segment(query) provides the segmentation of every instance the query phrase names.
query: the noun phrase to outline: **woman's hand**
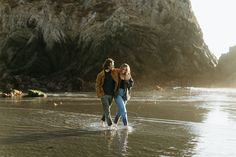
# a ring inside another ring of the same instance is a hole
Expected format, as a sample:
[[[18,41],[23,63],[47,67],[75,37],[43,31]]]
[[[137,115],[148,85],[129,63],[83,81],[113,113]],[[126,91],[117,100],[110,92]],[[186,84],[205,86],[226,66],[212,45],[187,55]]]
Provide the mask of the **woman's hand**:
[[[131,77],[131,75],[129,74],[125,75],[120,75],[121,80],[129,80]]]

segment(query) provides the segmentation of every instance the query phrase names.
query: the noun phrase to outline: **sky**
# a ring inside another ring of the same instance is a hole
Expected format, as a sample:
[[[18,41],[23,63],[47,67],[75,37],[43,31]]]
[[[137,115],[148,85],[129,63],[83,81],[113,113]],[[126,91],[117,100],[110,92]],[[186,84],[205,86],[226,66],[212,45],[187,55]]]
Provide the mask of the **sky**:
[[[229,47],[236,45],[236,0],[190,0],[192,5],[192,8],[196,17],[201,28],[203,33],[203,37],[205,42],[208,46],[211,52],[212,52],[218,59],[222,53],[226,53],[229,51]]]

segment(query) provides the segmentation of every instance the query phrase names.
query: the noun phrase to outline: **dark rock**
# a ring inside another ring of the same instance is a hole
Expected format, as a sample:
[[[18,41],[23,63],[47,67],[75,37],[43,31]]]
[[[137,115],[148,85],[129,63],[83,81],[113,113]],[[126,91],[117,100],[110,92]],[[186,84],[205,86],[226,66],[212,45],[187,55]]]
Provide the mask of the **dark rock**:
[[[47,97],[47,94],[41,91],[37,90],[31,90],[33,89],[29,90],[28,89],[28,94],[25,96],[30,97]]]
[[[27,84],[33,83],[35,87],[47,83],[47,80],[56,81],[56,85],[50,85],[44,86],[59,90],[81,90],[86,88],[82,82],[88,82],[95,81],[96,76],[99,71],[104,60],[108,57],[112,57],[116,62],[116,67],[125,62],[131,65],[133,76],[137,83],[144,85],[148,83],[156,84],[156,80],[163,82],[175,80],[178,82],[183,79],[191,80],[206,73],[213,71],[217,63],[216,57],[211,53],[203,40],[203,35],[191,8],[190,2],[185,0],[122,0],[118,1],[110,0],[63,0],[59,1],[51,0],[15,0],[14,3],[10,0],[0,0],[0,10],[1,14],[0,21],[0,79],[5,76],[2,75],[7,72],[10,76],[23,75],[38,79],[39,84],[31,81]],[[60,81],[58,78],[62,79],[67,78],[72,78],[78,88],[74,88],[73,83],[66,85],[67,81]],[[21,86],[21,84],[13,84],[13,86]],[[81,80],[74,80],[74,78],[80,78]],[[22,82],[18,78],[16,82]]]

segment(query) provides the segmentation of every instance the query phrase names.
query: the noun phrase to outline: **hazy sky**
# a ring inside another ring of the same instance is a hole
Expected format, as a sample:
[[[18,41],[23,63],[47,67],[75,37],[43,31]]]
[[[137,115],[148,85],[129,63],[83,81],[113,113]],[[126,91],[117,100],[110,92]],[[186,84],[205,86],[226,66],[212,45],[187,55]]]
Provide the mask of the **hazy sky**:
[[[198,21],[203,33],[204,37],[204,39],[210,50],[210,51],[218,57],[223,53],[229,52],[228,51],[230,46],[232,46],[236,45],[236,0],[190,0],[192,4],[192,8]]]

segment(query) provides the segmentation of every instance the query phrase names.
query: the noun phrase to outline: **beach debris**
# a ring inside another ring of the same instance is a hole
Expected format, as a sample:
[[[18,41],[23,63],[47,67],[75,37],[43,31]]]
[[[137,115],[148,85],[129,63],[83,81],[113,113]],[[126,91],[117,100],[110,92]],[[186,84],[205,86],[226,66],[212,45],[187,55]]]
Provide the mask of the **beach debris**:
[[[164,89],[158,85],[156,85],[155,88],[155,90],[159,91],[163,91]]]
[[[1,94],[2,97],[12,97],[19,96],[23,96],[23,92],[19,90],[13,89],[8,89],[10,90],[3,91]]]

